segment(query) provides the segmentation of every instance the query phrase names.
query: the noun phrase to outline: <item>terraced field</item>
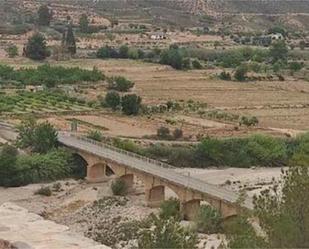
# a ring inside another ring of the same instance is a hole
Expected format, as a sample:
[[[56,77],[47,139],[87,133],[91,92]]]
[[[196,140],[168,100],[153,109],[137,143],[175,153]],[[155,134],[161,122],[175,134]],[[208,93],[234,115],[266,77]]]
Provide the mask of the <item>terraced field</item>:
[[[88,106],[86,102],[75,98],[71,98],[66,96],[62,94],[47,92],[46,90],[41,92],[34,93],[28,92],[21,92],[14,95],[6,96],[8,95],[1,96],[0,101],[0,114],[15,114],[36,113],[40,114],[49,113],[75,112],[89,111],[93,109]]]

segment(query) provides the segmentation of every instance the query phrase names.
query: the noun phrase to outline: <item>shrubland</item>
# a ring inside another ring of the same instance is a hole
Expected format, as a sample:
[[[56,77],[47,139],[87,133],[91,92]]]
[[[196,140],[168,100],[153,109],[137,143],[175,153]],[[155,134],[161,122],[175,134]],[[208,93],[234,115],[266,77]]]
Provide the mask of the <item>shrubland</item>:
[[[139,146],[128,140],[119,140],[112,142],[114,146],[155,159],[164,161],[177,167],[192,167],[205,168],[213,166],[241,167],[246,168],[254,166],[273,167],[297,164],[302,164],[302,160],[307,163],[308,159],[307,152],[309,151],[308,134],[302,135],[296,138],[280,138],[263,135],[258,134],[243,138],[230,138],[226,139],[206,138],[196,145],[185,146],[175,145],[173,146],[157,144],[146,147]]]

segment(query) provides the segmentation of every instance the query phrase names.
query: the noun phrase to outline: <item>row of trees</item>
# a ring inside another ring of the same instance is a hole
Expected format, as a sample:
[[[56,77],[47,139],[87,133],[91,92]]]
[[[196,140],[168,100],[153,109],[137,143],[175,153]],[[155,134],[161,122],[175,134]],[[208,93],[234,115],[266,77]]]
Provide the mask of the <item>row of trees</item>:
[[[15,69],[12,67],[4,65],[0,65],[0,78],[5,80],[14,81],[19,83],[23,85],[45,85],[48,87],[53,87],[60,84],[74,84],[82,82],[97,82],[105,79],[105,75],[100,71],[95,68],[91,70],[82,69],[77,67],[73,68],[68,68],[60,66],[51,66],[47,63],[36,68],[25,68]]]
[[[135,94],[127,94],[123,96],[120,96],[119,92],[113,91],[108,91],[106,95],[104,100],[102,100],[102,105],[105,106],[112,108],[114,110],[120,109],[124,114],[129,115],[137,115],[139,112],[141,105],[142,101],[141,97]]]

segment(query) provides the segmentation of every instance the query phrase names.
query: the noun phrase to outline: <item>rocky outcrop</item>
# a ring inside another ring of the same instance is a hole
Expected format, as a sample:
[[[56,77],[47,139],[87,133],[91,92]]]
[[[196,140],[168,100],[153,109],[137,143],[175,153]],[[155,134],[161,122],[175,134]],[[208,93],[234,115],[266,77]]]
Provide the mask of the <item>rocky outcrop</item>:
[[[5,203],[0,206],[0,249],[1,247],[1,240],[5,240],[9,242],[7,245],[13,247],[2,247],[6,249],[12,248],[25,249],[55,248],[60,249],[108,249],[109,247],[99,244],[90,239],[76,233],[71,232],[67,226],[61,225],[49,220],[45,220],[40,216],[29,212],[25,209],[11,203]]]

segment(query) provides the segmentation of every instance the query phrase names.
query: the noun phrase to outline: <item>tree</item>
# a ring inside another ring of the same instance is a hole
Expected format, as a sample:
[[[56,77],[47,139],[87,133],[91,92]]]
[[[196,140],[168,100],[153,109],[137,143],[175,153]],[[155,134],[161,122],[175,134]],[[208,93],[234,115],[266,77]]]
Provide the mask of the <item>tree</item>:
[[[18,128],[19,132],[19,135],[17,140],[17,144],[22,148],[31,148],[32,152],[45,153],[57,146],[57,133],[55,129],[51,124],[47,122],[39,124],[33,118],[29,118],[22,122]]]
[[[50,56],[50,52],[47,48],[45,37],[41,34],[39,33],[37,33],[30,37],[26,45],[24,52],[25,56],[31,59],[36,60],[43,60],[49,56]]]
[[[86,14],[82,14],[82,15],[79,20],[79,24],[80,30],[82,33],[88,33],[89,31],[89,22],[88,18]]]
[[[115,91],[111,91],[107,92],[107,93],[105,97],[105,101],[106,105],[110,107],[114,110],[116,110],[119,105],[120,105],[120,101],[121,99],[119,93],[118,93]]]
[[[272,44],[269,51],[270,57],[272,58],[272,62],[274,63],[278,61],[282,61],[282,62],[286,63],[288,55],[288,48],[285,43],[284,41],[279,41],[272,43]]]
[[[13,58],[17,56],[18,54],[18,47],[15,45],[9,45],[5,50],[9,58]]]
[[[186,249],[188,248],[193,249],[197,248],[196,243],[197,245],[197,238],[196,234],[188,229],[182,227],[178,222],[173,219],[166,219],[168,220],[158,218],[152,214],[150,222],[150,229],[146,229],[142,231],[138,239],[138,248],[145,249],[159,248],[174,249]]]
[[[51,10],[49,9],[47,5],[43,5],[39,7],[38,14],[38,24],[41,26],[49,26],[52,19],[52,15],[53,15]]]
[[[287,170],[282,170],[282,176],[281,183],[277,183],[272,187],[261,192],[260,196],[254,198],[255,213],[260,221],[260,225],[267,235],[267,239],[270,248],[309,248],[309,181],[309,165],[305,166],[292,166]]]
[[[141,104],[142,100],[141,97],[140,97],[135,94],[130,94],[122,97],[122,101],[121,105],[122,107],[122,111],[127,115],[137,115],[139,111]]]
[[[16,164],[18,152],[16,148],[12,146],[8,145],[4,145],[1,150],[0,153],[0,186],[9,186],[11,177],[13,175],[16,173]]]
[[[76,44],[75,37],[73,31],[73,29],[71,23],[68,27],[67,32],[65,39],[65,46],[69,53],[72,55],[76,54]]]

